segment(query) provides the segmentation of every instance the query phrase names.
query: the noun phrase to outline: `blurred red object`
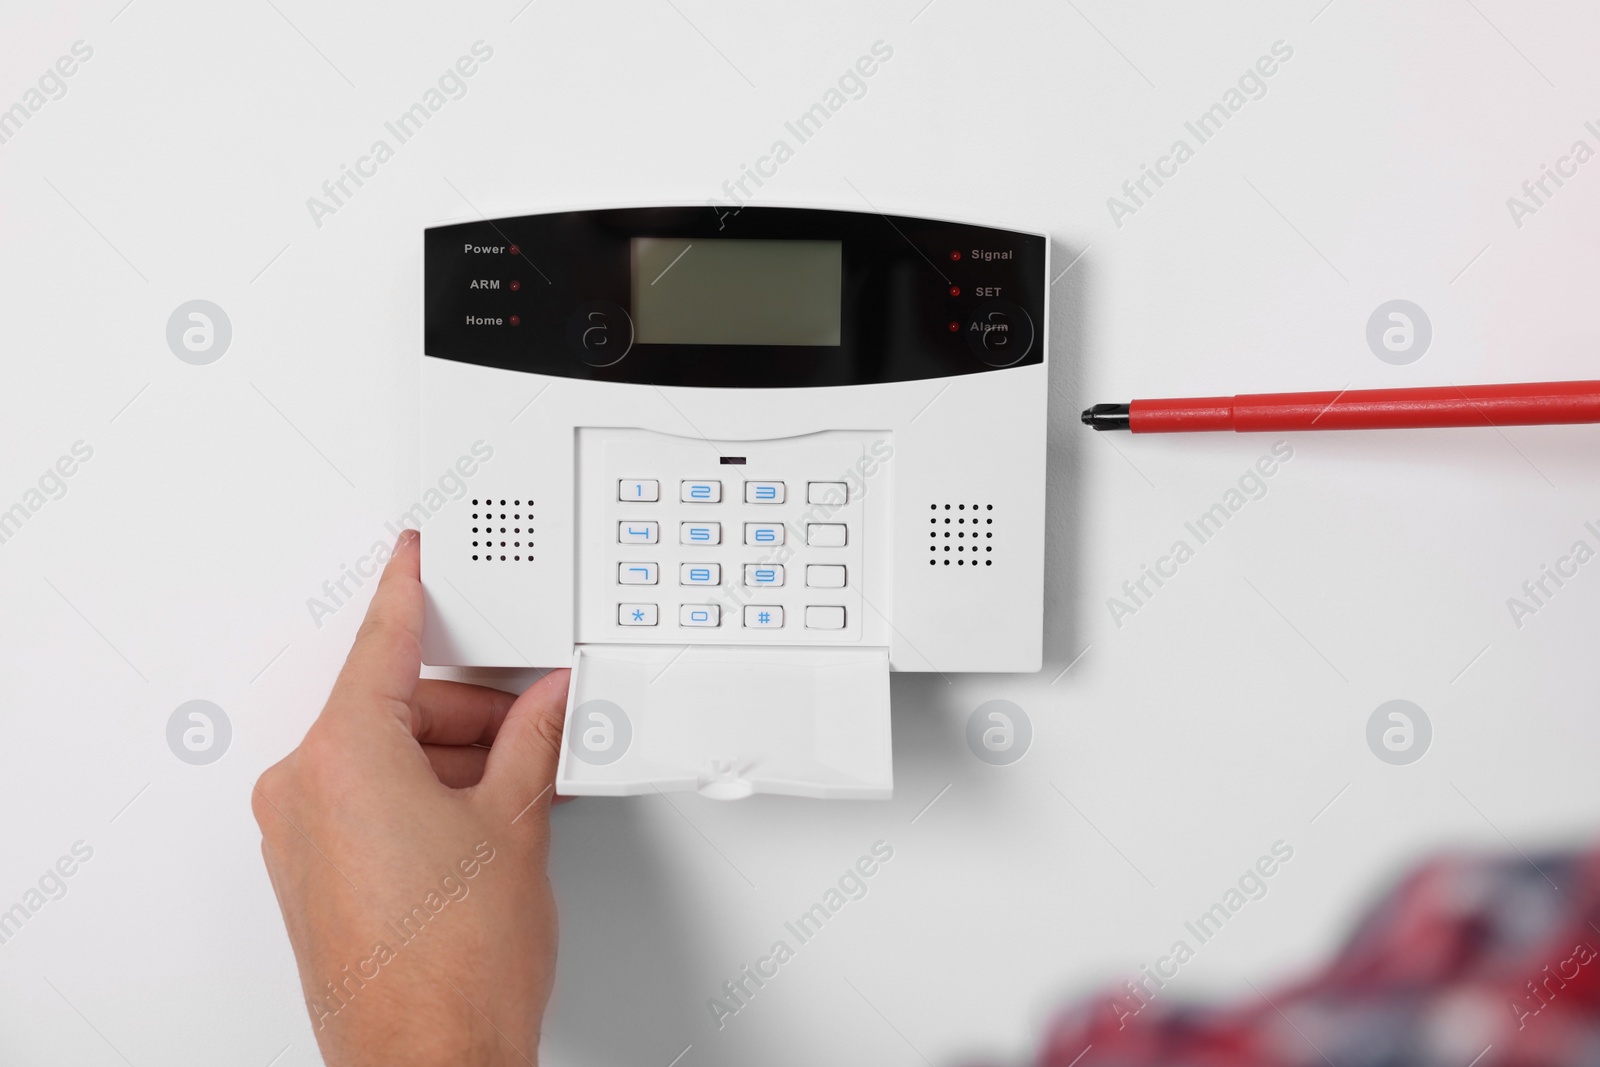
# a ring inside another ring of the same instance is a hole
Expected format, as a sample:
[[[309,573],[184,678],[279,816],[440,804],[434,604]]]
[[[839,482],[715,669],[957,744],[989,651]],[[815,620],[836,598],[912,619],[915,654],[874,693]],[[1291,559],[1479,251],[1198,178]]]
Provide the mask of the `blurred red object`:
[[[1506,858],[1444,857],[1419,868],[1370,911],[1332,962],[1301,984],[1254,991],[1234,1005],[1208,1006],[1180,1002],[1170,989],[1143,997],[1130,987],[1098,995],[1065,1011],[1054,1023],[1036,1063],[1041,1067],[1573,1067],[1600,1062],[1600,851]]]

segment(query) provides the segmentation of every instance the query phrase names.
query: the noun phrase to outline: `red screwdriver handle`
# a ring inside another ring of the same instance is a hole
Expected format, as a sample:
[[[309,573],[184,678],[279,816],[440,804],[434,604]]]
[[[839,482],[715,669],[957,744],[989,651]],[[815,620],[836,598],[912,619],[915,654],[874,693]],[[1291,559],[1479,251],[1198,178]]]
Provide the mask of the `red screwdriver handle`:
[[[1219,431],[1254,432],[1270,431],[1464,427],[1600,422],[1600,380],[1578,381],[1258,394],[1223,397],[1135,400],[1130,404],[1128,427],[1134,433]]]

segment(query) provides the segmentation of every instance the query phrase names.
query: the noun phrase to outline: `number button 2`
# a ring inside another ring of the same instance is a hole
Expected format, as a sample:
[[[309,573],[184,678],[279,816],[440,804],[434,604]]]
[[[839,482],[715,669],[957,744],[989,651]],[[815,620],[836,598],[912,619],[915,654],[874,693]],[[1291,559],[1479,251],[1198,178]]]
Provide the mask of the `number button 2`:
[[[707,503],[721,502],[721,481],[682,481],[680,497],[683,502]]]

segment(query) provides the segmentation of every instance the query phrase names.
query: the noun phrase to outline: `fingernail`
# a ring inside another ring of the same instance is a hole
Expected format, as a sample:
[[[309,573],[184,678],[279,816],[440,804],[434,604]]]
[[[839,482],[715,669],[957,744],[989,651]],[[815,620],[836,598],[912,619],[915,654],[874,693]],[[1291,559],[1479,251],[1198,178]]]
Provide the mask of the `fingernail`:
[[[396,543],[396,550],[402,547],[406,546],[420,538],[420,531],[413,529],[405,529],[399,536]]]

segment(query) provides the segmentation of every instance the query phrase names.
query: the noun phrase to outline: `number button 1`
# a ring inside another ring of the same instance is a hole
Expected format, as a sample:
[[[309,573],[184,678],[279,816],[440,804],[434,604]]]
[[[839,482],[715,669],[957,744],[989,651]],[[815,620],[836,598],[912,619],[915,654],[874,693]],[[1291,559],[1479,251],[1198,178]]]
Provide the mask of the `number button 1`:
[[[659,498],[659,484],[657,480],[645,479],[621,479],[619,483],[619,500],[627,502],[656,502]]]

